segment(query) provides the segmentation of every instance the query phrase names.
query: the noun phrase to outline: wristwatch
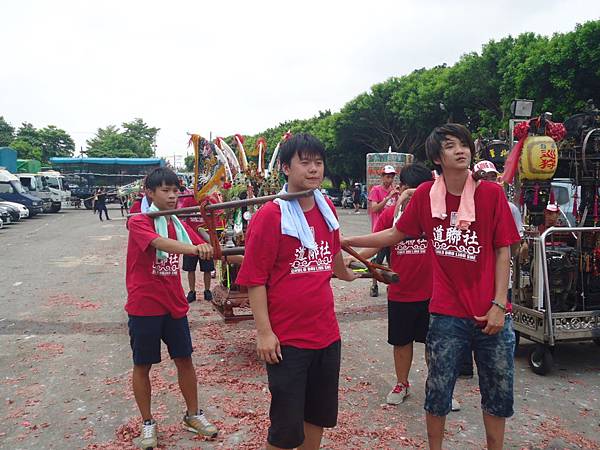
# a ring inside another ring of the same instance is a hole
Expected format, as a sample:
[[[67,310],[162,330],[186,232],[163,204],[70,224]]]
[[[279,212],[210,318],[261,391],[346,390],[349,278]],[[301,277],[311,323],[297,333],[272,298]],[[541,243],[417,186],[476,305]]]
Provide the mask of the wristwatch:
[[[506,306],[500,303],[495,300],[492,300],[491,303],[499,308],[504,312],[505,312],[506,314],[507,310]]]

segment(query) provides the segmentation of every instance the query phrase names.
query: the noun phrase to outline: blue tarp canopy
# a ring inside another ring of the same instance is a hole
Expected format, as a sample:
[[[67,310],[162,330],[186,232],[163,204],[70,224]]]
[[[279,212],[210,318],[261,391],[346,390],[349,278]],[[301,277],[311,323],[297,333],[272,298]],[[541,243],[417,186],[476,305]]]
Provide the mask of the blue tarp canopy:
[[[67,179],[69,183],[81,186],[120,186],[141,179],[148,173],[156,168],[165,166],[165,160],[158,158],[91,158],[77,157],[73,158],[65,157],[51,157],[50,161],[52,168],[60,171]]]
[[[161,167],[165,166],[165,161],[160,158],[85,158],[54,157],[50,158],[50,164],[87,164],[110,165],[157,165]]]

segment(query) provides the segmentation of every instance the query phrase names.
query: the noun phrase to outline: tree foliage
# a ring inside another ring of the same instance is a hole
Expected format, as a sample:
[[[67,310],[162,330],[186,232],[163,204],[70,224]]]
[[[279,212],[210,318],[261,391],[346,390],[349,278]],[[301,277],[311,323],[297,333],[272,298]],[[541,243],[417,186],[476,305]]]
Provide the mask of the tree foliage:
[[[0,147],[9,146],[14,138],[14,133],[15,129],[5,120],[3,116],[0,116]]]
[[[189,155],[185,157],[184,162],[185,170],[188,172],[192,172],[194,171],[194,167],[195,159],[194,155]]]
[[[75,149],[75,145],[73,140],[67,132],[53,125],[49,125],[41,129],[36,129],[31,123],[25,122],[14,132],[14,128],[0,117],[0,140],[3,144],[8,140],[8,145],[17,151],[18,158],[23,159],[36,159],[46,164],[51,157],[62,156],[72,156]]]
[[[417,159],[424,159],[424,141],[433,128],[448,121],[463,123],[476,135],[494,134],[508,125],[510,104],[516,97],[535,100],[535,114],[547,111],[554,112],[554,120],[561,121],[582,110],[590,97],[600,104],[600,20],[577,25],[574,31],[548,37],[527,33],[515,37],[509,36],[498,41],[489,41],[480,51],[466,54],[453,66],[440,65],[435,67],[418,69],[407,75],[390,79],[372,86],[369,92],[362,93],[344,105],[338,113],[327,111],[305,120],[292,120],[248,138],[246,146],[253,146],[259,136],[267,138],[269,151],[273,150],[282,135],[289,129],[293,132],[309,132],[320,138],[326,146],[328,175],[336,185],[343,180],[364,180],[366,154],[370,152],[386,152],[390,146],[393,151],[416,154]]]
[[[141,118],[137,118],[130,122],[124,122],[122,125],[123,131],[114,125],[109,125],[104,128],[99,128],[94,137],[86,141],[87,145],[86,155],[90,157],[152,157],[154,154],[154,144],[159,128],[149,127]]]

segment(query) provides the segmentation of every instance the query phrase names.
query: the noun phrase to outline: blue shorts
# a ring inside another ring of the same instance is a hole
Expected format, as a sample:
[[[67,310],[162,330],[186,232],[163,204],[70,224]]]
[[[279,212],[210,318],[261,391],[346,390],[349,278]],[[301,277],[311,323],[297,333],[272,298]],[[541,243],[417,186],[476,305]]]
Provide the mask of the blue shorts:
[[[485,335],[474,320],[435,314],[431,314],[426,346],[426,351],[429,365],[426,386],[425,411],[436,416],[445,416],[451,411],[451,402],[454,388],[459,372],[461,361],[473,349],[478,373],[482,410],[489,415],[500,417],[509,417],[513,415],[514,350],[515,340],[511,317],[507,316],[503,330],[494,335]]]
[[[187,316],[177,319],[173,319],[170,315],[154,316],[135,316],[129,315],[128,328],[129,326],[130,343],[133,353],[133,361],[135,365],[145,365],[159,363],[161,360],[161,340],[167,345],[168,351],[171,358],[183,358],[190,357],[193,350],[189,326]]]

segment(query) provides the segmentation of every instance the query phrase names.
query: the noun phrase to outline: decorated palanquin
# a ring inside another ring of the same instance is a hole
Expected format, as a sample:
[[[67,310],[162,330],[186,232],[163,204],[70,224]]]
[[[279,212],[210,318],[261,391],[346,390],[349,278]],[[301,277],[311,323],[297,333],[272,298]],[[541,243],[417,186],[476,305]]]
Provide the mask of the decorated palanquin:
[[[233,137],[232,145],[236,151],[222,138],[218,136],[212,143],[198,135],[191,135],[189,144],[193,145],[195,158],[193,195],[200,208],[199,214],[203,216],[206,225],[205,238],[209,239],[215,250],[216,283],[212,289],[214,306],[226,321],[238,321],[252,318],[246,288],[236,284],[235,280],[240,267],[239,256],[243,255],[245,233],[250,219],[260,206],[252,200],[278,193],[282,187],[282,181],[279,169],[278,158],[279,145],[290,136],[289,131],[283,137],[271,155],[270,165],[266,166],[267,144],[265,138],[259,138],[253,150],[247,152],[244,146],[244,137],[238,134]],[[216,195],[220,203],[228,206],[217,209],[211,204]]]

